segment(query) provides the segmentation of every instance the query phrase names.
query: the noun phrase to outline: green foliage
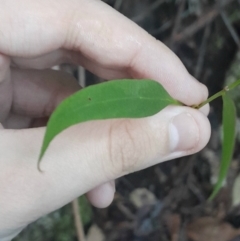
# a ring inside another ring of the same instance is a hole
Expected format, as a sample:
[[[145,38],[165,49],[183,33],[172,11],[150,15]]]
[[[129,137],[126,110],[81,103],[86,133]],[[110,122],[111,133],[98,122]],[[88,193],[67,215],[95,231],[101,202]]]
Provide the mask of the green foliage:
[[[160,111],[167,106],[171,104],[180,105],[180,103],[172,98],[162,86],[158,82],[151,80],[130,80],[126,79],[124,80],[115,80],[88,87],[74,94],[62,102],[53,113],[47,125],[47,128],[42,147],[39,160],[40,161],[54,137],[70,126],[80,123],[93,120],[98,120],[114,118],[139,118],[153,115]]]
[[[35,223],[31,224],[18,235],[13,241],[76,241],[76,233],[73,214],[72,205],[68,204],[62,208],[50,214],[39,219]],[[83,196],[79,198],[80,209],[81,211],[81,216],[83,224],[86,225],[90,223],[92,219],[93,212],[91,206],[85,197]]]
[[[81,196],[78,200],[80,208],[80,211],[82,222],[84,225],[88,224],[92,219],[93,214],[91,205],[90,204],[85,196],[83,196],[85,195]]]
[[[72,205],[68,204],[60,209],[43,217],[39,219],[35,222],[31,224],[18,235],[13,241],[72,241],[76,241],[76,233],[73,214]],[[90,223],[93,217],[92,207],[85,196],[82,196],[78,199],[79,203],[79,207],[81,211],[81,217],[83,225],[86,225]]]
[[[227,75],[225,82],[225,85],[229,85],[233,83],[237,80],[240,79],[240,51],[239,51],[236,56],[236,57],[231,66],[231,67],[228,72]],[[240,114],[240,86],[238,86],[230,92],[229,93],[231,97],[234,101],[236,106],[237,112],[238,117]],[[240,13],[239,15],[240,18]],[[239,11],[240,12],[240,8]]]
[[[223,100],[223,136],[222,153],[220,169],[219,173],[218,180],[211,195],[209,199],[212,200],[217,194],[221,188],[222,184],[226,177],[232,158],[234,149],[235,139],[236,116],[236,110],[235,105],[233,101],[229,96],[227,92],[222,96]]]
[[[51,141],[60,133],[71,126],[80,123],[93,120],[98,120],[118,118],[139,118],[153,115],[160,111],[169,105],[184,105],[171,97],[161,84],[155,81],[146,79],[142,80],[135,80],[125,79],[123,80],[115,80],[88,87],[76,93],[63,101],[57,108],[52,115],[48,123],[46,132],[41,150],[38,164],[39,164]],[[223,147],[219,177],[216,185],[210,198],[211,201],[216,195],[220,189],[224,180],[226,177],[233,154],[235,139],[236,111],[234,103],[228,94],[228,91],[233,89],[240,85],[240,79],[226,87],[221,91],[217,93],[198,105],[191,107],[198,109],[219,97],[222,96],[223,100]]]

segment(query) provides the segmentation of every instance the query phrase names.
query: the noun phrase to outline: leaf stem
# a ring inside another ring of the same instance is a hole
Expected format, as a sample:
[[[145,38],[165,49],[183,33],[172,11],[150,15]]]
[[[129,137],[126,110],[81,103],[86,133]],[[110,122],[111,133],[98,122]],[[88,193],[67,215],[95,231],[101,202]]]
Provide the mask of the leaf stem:
[[[175,100],[175,104],[179,106],[187,106],[181,102],[177,100]]]
[[[233,83],[228,86],[227,86],[222,90],[218,92],[212,96],[210,97],[206,100],[200,104],[196,106],[193,106],[194,108],[199,109],[205,105],[209,103],[219,97],[224,95],[227,91],[229,91],[233,89],[239,85],[240,85],[240,80],[237,81]]]
[[[210,97],[199,105],[194,108],[199,109],[200,109],[200,108],[214,100],[219,97],[223,95],[226,91],[224,88],[223,90],[222,90],[218,92],[212,96]]]
[[[239,85],[240,85],[240,79],[236,81],[228,86],[227,85],[228,90],[232,90],[233,89]]]

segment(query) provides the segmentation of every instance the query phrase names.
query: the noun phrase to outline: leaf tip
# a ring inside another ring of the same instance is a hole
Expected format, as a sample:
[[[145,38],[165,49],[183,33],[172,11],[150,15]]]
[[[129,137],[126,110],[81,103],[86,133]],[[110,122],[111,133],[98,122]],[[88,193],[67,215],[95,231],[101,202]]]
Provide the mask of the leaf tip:
[[[214,200],[219,190],[217,191],[213,191],[213,192],[210,196],[207,201],[210,202]]]
[[[37,168],[39,172],[43,173],[43,172],[40,167],[40,165],[42,158],[44,154],[44,153],[41,152],[39,156],[37,164]]]

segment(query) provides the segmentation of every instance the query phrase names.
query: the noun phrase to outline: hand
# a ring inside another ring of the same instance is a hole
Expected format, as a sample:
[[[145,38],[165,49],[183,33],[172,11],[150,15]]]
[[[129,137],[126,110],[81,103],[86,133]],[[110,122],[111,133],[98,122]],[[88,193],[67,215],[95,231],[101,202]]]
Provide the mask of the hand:
[[[87,193],[89,200],[98,207],[108,206],[113,199],[114,189],[113,180],[124,175],[170,159],[194,153],[203,148],[209,139],[210,129],[208,120],[202,112],[186,107],[169,107],[154,116],[141,119],[126,119],[89,122],[74,126],[62,133],[53,141],[41,163],[42,173],[37,171],[37,160],[46,128],[28,128],[41,125],[61,100],[80,88],[70,75],[47,69],[61,63],[71,63],[81,65],[104,79],[134,78],[148,78],[160,81],[172,96],[188,105],[197,104],[206,99],[208,94],[206,87],[190,76],[178,58],[166,47],[132,22],[99,0],[0,0],[0,121],[2,123],[0,133],[0,241],[9,240],[15,236],[27,225],[42,216],[61,207],[82,194]]]

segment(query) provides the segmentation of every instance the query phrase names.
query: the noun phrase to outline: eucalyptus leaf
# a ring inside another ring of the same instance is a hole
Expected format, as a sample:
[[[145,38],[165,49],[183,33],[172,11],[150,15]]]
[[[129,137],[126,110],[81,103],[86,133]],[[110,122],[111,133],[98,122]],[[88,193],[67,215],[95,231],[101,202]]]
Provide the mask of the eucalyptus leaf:
[[[236,117],[236,110],[235,105],[233,101],[230,97],[227,91],[222,97],[223,99],[223,137],[222,150],[222,154],[220,168],[218,179],[218,180],[211,195],[209,199],[212,200],[217,194],[221,188],[224,181],[227,175],[231,160],[232,160],[234,149],[235,143],[235,139]]]
[[[91,86],[79,91],[63,101],[56,109],[51,116],[49,120],[40,154],[39,160],[39,164],[49,145],[55,136],[71,126],[84,122],[94,120],[99,120],[117,118],[139,118],[153,115],[160,111],[169,105],[182,105],[181,103],[171,97],[161,84],[155,81],[146,79],[142,80],[135,80],[126,79],[122,80],[115,80]]]

